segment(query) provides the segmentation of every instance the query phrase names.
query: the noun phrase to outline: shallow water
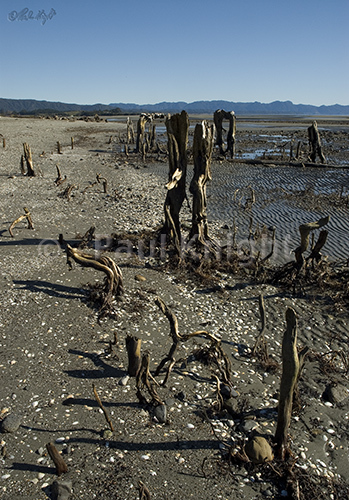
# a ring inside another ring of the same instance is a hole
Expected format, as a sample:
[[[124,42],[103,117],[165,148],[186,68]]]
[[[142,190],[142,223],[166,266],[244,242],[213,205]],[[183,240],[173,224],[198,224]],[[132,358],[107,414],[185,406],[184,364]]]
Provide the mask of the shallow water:
[[[343,185],[345,197],[349,195],[349,170],[339,169],[326,170],[321,168],[307,168],[280,166],[268,167],[234,163],[212,164],[212,181],[207,184],[208,208],[208,222],[224,229],[222,238],[226,239],[233,231],[234,223],[237,227],[236,241],[239,246],[248,246],[249,229],[252,217],[252,229],[276,227],[276,242],[274,254],[274,261],[285,262],[294,259],[292,252],[300,243],[299,228],[300,224],[316,221],[329,214],[331,219],[325,228],[330,232],[322,253],[333,259],[345,259],[349,257],[348,243],[349,239],[349,206],[335,206],[326,201],[326,195],[339,194]],[[153,164],[148,167],[161,178],[161,182],[167,180],[168,170],[166,164]],[[268,253],[271,242],[271,229],[264,243],[264,254]],[[256,199],[249,210],[245,208],[253,188]],[[307,197],[318,196],[310,209]],[[194,168],[189,164],[187,174],[189,183]],[[319,229],[313,233],[317,240]]]

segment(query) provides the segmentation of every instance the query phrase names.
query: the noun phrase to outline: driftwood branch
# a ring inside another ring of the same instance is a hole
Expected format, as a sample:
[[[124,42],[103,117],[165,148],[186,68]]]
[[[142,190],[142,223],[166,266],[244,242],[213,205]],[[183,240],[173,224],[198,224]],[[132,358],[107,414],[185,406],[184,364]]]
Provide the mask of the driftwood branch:
[[[136,377],[137,396],[139,400],[142,404],[148,404],[148,403],[145,397],[142,393],[142,389],[145,385],[152,399],[152,404],[156,405],[164,405],[154,388],[154,385],[158,385],[150,373],[149,367],[150,363],[150,356],[148,352],[142,356],[141,365]],[[149,381],[152,380],[153,384]]]
[[[12,238],[13,237],[14,237],[13,231],[12,231],[16,224],[17,224],[22,221],[22,220],[27,219],[28,223],[28,229],[34,229],[33,221],[32,220],[30,211],[25,207],[24,208],[25,214],[20,216],[14,221],[12,223],[9,228],[9,232]]]
[[[168,319],[170,324],[170,329],[172,340],[172,345],[168,353],[161,361],[156,369],[155,376],[159,375],[160,372],[167,362],[169,364],[162,385],[165,385],[176,362],[175,354],[181,341],[182,343],[194,337],[202,336],[211,341],[211,346],[209,355],[211,358],[216,360],[216,365],[219,371],[219,373],[224,383],[230,384],[231,370],[230,362],[221,347],[219,340],[207,331],[198,331],[184,335],[180,335],[178,329],[178,321],[176,316],[170,308],[165,303],[161,298],[157,297],[155,301],[156,304]]]
[[[111,432],[115,432],[114,431],[113,425],[108,413],[104,407],[98,394],[94,384],[92,385],[95,398],[97,403],[99,407],[102,411],[107,422],[110,428]]]
[[[106,312],[111,309],[111,305],[114,298],[123,294],[123,278],[121,270],[111,258],[107,256],[96,257],[92,255],[73,248],[69,244],[65,244],[68,264],[71,266],[71,259],[72,259],[83,267],[91,267],[106,274],[106,279],[104,289],[104,296],[100,312]],[[60,242],[62,239],[60,236]]]
[[[59,167],[60,166],[56,165],[57,175],[57,177],[55,181],[56,186],[60,186],[62,184],[67,180],[67,178],[66,174],[64,178],[63,178]]]
[[[56,468],[56,472],[58,476],[60,476],[68,471],[68,468],[64,460],[61,455],[58,451],[52,442],[46,444],[46,448],[50,456],[53,461]]]
[[[330,216],[326,216],[318,220],[319,221],[299,225],[299,230],[301,238],[301,242],[299,247],[295,251],[295,257],[298,264],[302,266],[304,262],[303,253],[308,249],[309,243],[309,238],[311,231],[322,227],[329,222]]]
[[[267,345],[264,334],[266,329],[266,318],[265,311],[264,298],[262,294],[259,297],[259,308],[261,319],[261,327],[260,332],[255,342],[255,344],[253,348],[251,353],[251,357],[255,356],[258,348],[260,348],[260,350],[261,348],[263,359],[264,357],[266,362],[268,358],[268,350]]]

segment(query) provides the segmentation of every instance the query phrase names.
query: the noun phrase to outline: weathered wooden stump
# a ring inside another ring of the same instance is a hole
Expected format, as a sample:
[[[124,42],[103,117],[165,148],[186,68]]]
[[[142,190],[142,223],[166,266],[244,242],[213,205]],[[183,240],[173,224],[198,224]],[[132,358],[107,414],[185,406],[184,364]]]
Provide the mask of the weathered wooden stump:
[[[224,155],[229,152],[233,159],[235,155],[235,145],[236,123],[236,119],[234,111],[229,112],[222,110],[216,110],[214,113],[214,122],[216,130],[216,140],[215,144],[219,147],[220,154]],[[223,129],[223,120],[225,119],[229,121],[229,129],[227,135],[227,148],[224,152]]]
[[[282,359],[283,363],[279,402],[277,426],[275,436],[277,455],[283,460],[285,459],[288,431],[290,424],[292,412],[292,408],[293,396],[298,378],[300,365],[297,350],[297,323],[295,311],[289,307],[286,312],[286,330],[284,334],[282,346]]]
[[[136,152],[138,153],[142,152],[142,148],[143,142],[144,137],[145,127],[147,120],[146,116],[141,115],[137,123],[137,128],[136,147]]]
[[[35,176],[36,174],[34,170],[32,156],[31,148],[30,148],[29,144],[25,143],[23,144],[24,154],[24,159],[26,163],[27,171],[26,175],[29,176]]]
[[[211,162],[213,146],[213,140],[214,130],[213,125],[208,125],[207,120],[195,126],[193,148],[194,172],[193,178],[190,184],[189,190],[193,197],[192,220],[192,225],[189,238],[197,238],[197,243],[205,247],[209,241],[207,215],[207,204],[206,185],[208,181],[212,179],[211,174]]]
[[[136,337],[132,337],[128,335],[126,338],[126,348],[128,355],[128,374],[132,377],[136,377],[139,370],[141,366],[141,340]]]
[[[128,116],[127,121],[127,137],[126,142],[127,144],[134,143],[134,131],[131,119]]]
[[[311,149],[310,156],[310,160],[315,163],[317,155],[318,156],[319,156],[321,164],[325,164],[326,163],[326,159],[324,155],[323,154],[321,145],[320,136],[317,125],[317,121],[314,121],[312,125],[308,128],[308,134],[309,144]]]
[[[168,139],[169,161],[169,181],[166,187],[168,189],[164,205],[165,219],[165,224],[163,230],[169,236],[172,243],[174,244],[178,254],[181,255],[181,236],[179,215],[183,202],[186,196],[187,149],[189,124],[189,118],[186,112],[182,110],[181,114],[169,115],[166,120],[166,124]]]

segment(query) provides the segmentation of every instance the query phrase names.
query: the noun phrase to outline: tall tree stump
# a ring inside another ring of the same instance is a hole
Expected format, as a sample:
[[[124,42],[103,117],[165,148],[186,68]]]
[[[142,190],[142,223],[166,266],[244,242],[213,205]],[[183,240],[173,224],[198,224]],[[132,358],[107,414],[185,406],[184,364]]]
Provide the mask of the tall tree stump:
[[[127,144],[134,143],[134,132],[132,122],[129,116],[127,119]]]
[[[194,171],[193,179],[190,184],[189,190],[193,197],[192,220],[192,225],[189,238],[197,238],[197,242],[203,246],[206,246],[209,239],[208,231],[207,212],[207,204],[206,185],[209,180],[212,180],[211,171],[211,161],[212,155],[214,130],[213,125],[208,125],[207,120],[201,123],[196,125],[194,133],[193,149]]]
[[[174,244],[178,254],[182,253],[180,248],[181,236],[179,215],[183,202],[186,197],[187,148],[189,125],[189,118],[187,112],[183,111],[179,114],[171,116],[169,114],[166,120],[166,124],[168,139],[169,161],[169,181],[166,187],[168,189],[164,205],[165,219],[164,232],[169,235],[171,242]]]
[[[216,110],[214,113],[214,122],[216,130],[216,139],[215,143],[219,148],[220,154],[224,155],[229,152],[233,159],[235,155],[235,145],[236,123],[236,119],[234,111],[229,112],[222,110]],[[224,150],[223,131],[223,121],[224,119],[229,121],[229,129],[227,135],[227,147],[226,151]]]
[[[309,144],[311,149],[310,156],[310,160],[315,163],[316,159],[318,155],[322,164],[326,163],[326,159],[322,152],[322,150],[319,131],[318,130],[317,123],[315,120],[312,125],[308,128],[308,132]]]
[[[137,128],[136,147],[136,151],[137,153],[142,152],[142,148],[143,142],[144,137],[145,127],[147,120],[146,116],[142,115],[141,115],[137,123]]]
[[[27,171],[27,176],[34,176],[36,175],[34,170],[32,156],[31,148],[30,148],[29,144],[25,143],[23,144],[24,154],[24,158],[26,163]]]
[[[297,323],[295,311],[289,307],[286,312],[286,330],[284,334],[282,346],[282,360],[283,364],[278,411],[277,429],[275,435],[276,447],[278,456],[284,461],[286,450],[288,431],[290,425],[292,410],[293,394],[297,383],[300,365],[297,350]]]

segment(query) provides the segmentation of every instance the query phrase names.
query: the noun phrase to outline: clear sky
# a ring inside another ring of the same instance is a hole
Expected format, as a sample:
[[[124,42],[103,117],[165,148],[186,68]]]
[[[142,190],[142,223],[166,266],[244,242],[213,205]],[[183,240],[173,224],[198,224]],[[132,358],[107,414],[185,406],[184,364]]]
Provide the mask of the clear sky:
[[[256,101],[267,102],[277,100],[316,105],[349,104],[349,0],[80,0],[0,0],[0,40],[1,44],[0,75],[0,98],[33,99],[85,104],[129,102],[141,104],[169,101],[225,100],[244,102]],[[34,18],[43,10],[52,17],[44,23],[42,19],[20,19],[19,13],[25,9],[31,10]]]

